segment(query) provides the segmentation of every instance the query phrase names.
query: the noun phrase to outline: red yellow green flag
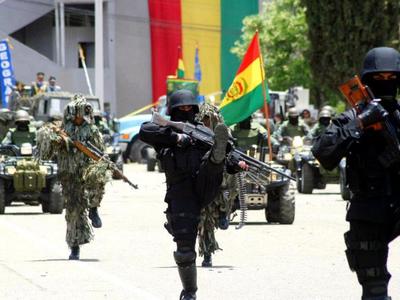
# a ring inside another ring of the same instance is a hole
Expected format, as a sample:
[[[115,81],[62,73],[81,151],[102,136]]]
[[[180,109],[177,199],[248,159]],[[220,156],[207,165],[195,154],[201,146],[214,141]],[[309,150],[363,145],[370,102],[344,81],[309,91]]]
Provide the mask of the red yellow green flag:
[[[183,60],[181,47],[179,47],[178,50],[178,64],[176,72],[176,77],[179,78],[184,78],[184,73],[185,71],[184,64]]]
[[[264,76],[265,76],[260,49],[258,37],[258,32],[256,32],[249,46],[235,77],[220,106],[220,111],[224,118],[226,124],[231,125],[239,122],[245,119],[254,112],[262,107],[264,102],[263,89]]]

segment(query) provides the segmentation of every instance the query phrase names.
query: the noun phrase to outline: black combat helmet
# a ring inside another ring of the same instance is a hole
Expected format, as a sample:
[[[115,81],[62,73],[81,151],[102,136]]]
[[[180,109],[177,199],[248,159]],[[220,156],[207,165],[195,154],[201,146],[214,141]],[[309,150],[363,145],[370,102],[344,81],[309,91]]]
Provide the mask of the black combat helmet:
[[[184,121],[194,122],[196,114],[199,112],[199,106],[197,100],[191,91],[187,90],[178,90],[173,93],[169,98],[168,105],[168,113],[171,117],[171,121],[181,121],[186,122]],[[189,111],[182,111],[177,108],[182,106],[190,106],[193,108]]]
[[[363,68],[361,74],[361,78],[362,82],[370,87],[376,98],[380,98],[383,100],[390,98],[394,99],[396,97],[400,76],[400,53],[395,49],[387,47],[378,47],[370,50],[366,55],[364,59]],[[386,73],[393,73],[392,78],[380,79],[375,76],[379,73]]]
[[[374,73],[383,72],[392,72],[400,74],[400,53],[396,50],[392,48],[388,47],[377,47],[379,48],[374,48],[369,51],[364,58],[363,69],[361,73],[361,78],[363,82],[369,80],[370,74]]]
[[[182,89],[182,90],[175,91],[169,98],[168,104],[168,108],[169,114],[176,108],[180,106],[190,105],[194,106],[195,113],[198,113],[199,111],[198,101],[190,90],[186,90]]]

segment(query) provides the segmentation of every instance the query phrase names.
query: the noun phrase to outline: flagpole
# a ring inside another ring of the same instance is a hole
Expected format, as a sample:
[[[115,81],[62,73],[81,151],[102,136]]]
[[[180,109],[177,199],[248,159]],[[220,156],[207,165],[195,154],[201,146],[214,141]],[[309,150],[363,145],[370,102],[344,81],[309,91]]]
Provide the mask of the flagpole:
[[[263,62],[262,57],[261,50],[258,33],[258,29],[256,32],[257,36],[257,41],[259,48],[260,57],[259,58],[260,64],[260,68],[262,80],[262,87],[264,102],[264,110],[266,121],[266,125],[268,137],[267,143],[268,141],[269,156],[269,160],[272,161],[272,151],[271,138],[271,134],[269,118],[269,107],[267,103],[267,98],[266,94],[265,81],[263,69]]]

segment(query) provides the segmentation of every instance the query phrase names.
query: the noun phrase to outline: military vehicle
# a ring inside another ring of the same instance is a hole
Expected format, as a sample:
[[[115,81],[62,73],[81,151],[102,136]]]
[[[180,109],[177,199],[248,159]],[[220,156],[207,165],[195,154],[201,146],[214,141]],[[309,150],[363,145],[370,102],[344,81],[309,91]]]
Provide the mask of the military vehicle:
[[[337,183],[339,180],[339,173],[337,169],[329,171],[323,168],[313,155],[311,151],[312,146],[311,141],[306,138],[301,138],[299,135],[293,138],[285,137],[284,138],[277,154],[277,161],[291,170],[292,174],[296,176],[296,184],[298,192],[306,194],[311,194],[314,189],[325,189],[327,183]]]
[[[5,207],[10,205],[14,202],[21,202],[31,205],[42,205],[42,210],[44,213],[61,214],[64,208],[64,201],[61,192],[61,187],[57,180],[57,164],[52,161],[39,161],[34,156],[35,149],[28,143],[23,143],[20,148],[14,145],[0,145],[0,153],[2,157],[0,164],[0,214],[5,214]]]
[[[239,203],[236,203],[236,208],[240,207],[240,197],[244,202],[246,207],[241,207],[241,210],[257,210],[264,209],[265,213],[265,217],[268,222],[284,224],[293,224],[295,217],[295,183],[286,177],[271,171],[269,174],[257,178],[254,173],[248,172],[239,173],[235,176],[240,176],[243,184],[238,184],[242,187],[239,191]],[[261,151],[257,151],[257,147],[255,146],[249,149],[247,154],[267,164],[271,167],[287,175],[291,176],[290,170],[283,166],[274,162],[268,161],[266,147],[264,147]],[[247,219],[242,216],[241,219]]]
[[[51,92],[38,94],[30,98],[30,113],[34,118],[36,120],[40,120],[46,122],[53,116],[58,115],[63,115],[64,109],[70,101],[70,99],[75,95],[72,93],[62,91],[64,92]],[[100,110],[100,103],[99,98],[89,95],[84,95],[87,100],[92,106],[94,110]]]

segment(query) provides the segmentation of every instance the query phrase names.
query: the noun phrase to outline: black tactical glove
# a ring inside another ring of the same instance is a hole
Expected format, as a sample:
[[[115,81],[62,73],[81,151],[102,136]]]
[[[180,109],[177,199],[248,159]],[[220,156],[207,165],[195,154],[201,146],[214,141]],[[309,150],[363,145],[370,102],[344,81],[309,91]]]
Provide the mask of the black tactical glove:
[[[374,100],[367,104],[367,105],[363,110],[358,116],[358,118],[364,128],[377,123],[383,120],[388,114],[388,112],[380,105],[378,101]]]
[[[185,148],[191,145],[192,144],[192,140],[190,136],[186,134],[182,133],[183,134],[177,134],[177,145],[182,148]]]

